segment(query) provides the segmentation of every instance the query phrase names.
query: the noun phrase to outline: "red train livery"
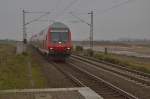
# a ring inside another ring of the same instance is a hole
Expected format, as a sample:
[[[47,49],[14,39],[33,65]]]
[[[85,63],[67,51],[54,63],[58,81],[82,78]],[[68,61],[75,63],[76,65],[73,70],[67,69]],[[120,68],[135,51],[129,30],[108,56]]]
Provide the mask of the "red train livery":
[[[70,56],[72,48],[71,33],[69,27],[64,24],[59,22],[55,22],[47,28],[43,30],[38,34],[32,36],[30,41],[33,46],[39,49],[39,51],[48,56],[49,57],[58,57],[65,58],[69,56]]]

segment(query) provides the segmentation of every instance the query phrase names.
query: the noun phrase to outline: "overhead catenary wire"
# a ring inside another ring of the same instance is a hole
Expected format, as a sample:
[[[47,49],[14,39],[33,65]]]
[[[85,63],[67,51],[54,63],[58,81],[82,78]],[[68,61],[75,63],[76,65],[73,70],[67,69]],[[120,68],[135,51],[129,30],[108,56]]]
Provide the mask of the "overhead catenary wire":
[[[55,19],[59,18],[59,17],[64,15],[65,14],[65,10],[66,11],[72,7],[75,3],[79,1],[80,0],[74,0],[70,2],[60,13],[56,14],[56,15]]]
[[[76,18],[83,23],[84,23],[90,26],[90,47],[92,50],[93,46],[93,10],[91,13],[92,16],[91,17],[92,22],[91,20],[91,24],[90,24],[83,19],[74,14],[72,13],[74,12],[70,12],[70,14]],[[122,2],[111,7],[102,11],[101,13],[105,13],[115,8],[117,8],[123,5],[131,2],[133,0],[128,0],[124,2]],[[87,14],[89,14],[88,12]]]
[[[70,14],[74,17],[78,19],[80,21],[90,26],[90,23],[89,23],[77,16],[71,12],[68,13]],[[87,14],[88,14],[88,13],[87,12]]]
[[[109,8],[107,8],[103,10],[98,10],[94,9],[94,12],[97,14],[103,14],[112,10],[113,9],[117,8],[123,5],[131,2],[132,1],[134,0],[128,0],[123,2],[122,2],[118,4],[116,4],[114,5]],[[65,10],[66,11],[72,7],[75,3],[79,1],[80,0],[74,0],[70,2],[62,11],[55,15],[55,18],[52,20],[57,20],[57,19],[65,14]],[[82,22],[85,20],[82,20],[80,17],[76,16],[80,14],[84,14],[84,15],[89,13],[81,12],[83,13],[78,12],[80,13],[71,12],[72,14],[72,16],[76,17],[76,18]],[[58,6],[60,2],[57,2],[56,5]],[[87,25],[87,22],[83,22],[86,23]],[[75,14],[76,14],[76,15],[75,16]],[[78,17],[79,18],[77,18],[77,17]]]
[[[53,7],[53,11],[55,11],[57,9],[61,2],[61,0],[57,0],[54,8]]]
[[[134,0],[128,0],[123,2],[122,2],[118,4],[116,4],[109,8],[103,10],[99,12],[98,13],[99,10],[96,11],[97,14],[103,14],[112,10],[113,9],[120,7],[123,5],[127,4],[133,1]]]
[[[133,1],[136,1],[134,0],[126,0],[126,1],[116,4],[110,7],[103,10],[98,10],[94,9],[94,12],[96,12],[96,14],[103,14],[112,10],[113,9],[120,7]],[[76,16],[82,14],[87,15],[89,13],[81,12],[76,12],[73,11],[69,13],[73,15],[73,16]],[[76,14],[77,15],[75,15],[75,14]],[[81,19],[81,18],[80,17],[80,19]]]
[[[42,15],[37,18],[30,21],[25,24],[26,25],[27,25],[31,23],[35,22],[44,17],[45,17],[45,16],[50,14],[50,12],[44,12],[46,13]]]
[[[131,2],[132,1],[134,0],[128,0],[123,2],[122,2],[118,4],[116,4],[109,8],[102,10],[100,11],[102,12],[98,12],[99,10],[94,9],[97,15],[98,14],[103,14],[112,10],[113,9],[117,8],[123,5]],[[88,24],[86,25],[90,25],[90,24],[78,16],[76,15],[82,14],[86,15],[85,14],[87,15],[89,13],[85,13],[81,12],[83,13],[79,12],[77,13],[73,12],[69,12],[69,14],[70,14],[74,17],[76,18],[83,23]]]
[[[54,21],[53,17],[57,11],[58,8],[61,2],[61,0],[57,0],[55,5],[52,10],[51,17],[53,20]]]

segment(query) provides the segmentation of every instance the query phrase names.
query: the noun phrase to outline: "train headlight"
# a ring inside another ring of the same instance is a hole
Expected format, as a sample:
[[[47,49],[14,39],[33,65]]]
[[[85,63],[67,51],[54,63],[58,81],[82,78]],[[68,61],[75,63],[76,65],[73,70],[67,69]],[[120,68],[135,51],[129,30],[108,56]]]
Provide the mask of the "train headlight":
[[[53,48],[50,48],[50,50],[53,50]]]
[[[72,48],[67,48],[67,50],[70,50]]]
[[[63,42],[58,42],[60,44]]]

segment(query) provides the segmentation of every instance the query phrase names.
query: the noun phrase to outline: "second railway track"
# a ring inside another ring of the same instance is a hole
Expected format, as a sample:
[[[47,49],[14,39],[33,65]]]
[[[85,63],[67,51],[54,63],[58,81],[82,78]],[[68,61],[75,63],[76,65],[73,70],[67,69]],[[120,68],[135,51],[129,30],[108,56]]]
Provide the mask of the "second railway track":
[[[132,71],[124,67],[122,68],[118,65],[116,65],[104,62],[92,60],[88,58],[83,57],[74,55],[72,55],[71,59],[72,57],[72,59],[77,61],[84,62],[91,64],[94,68],[98,69],[101,68],[111,72],[115,73],[124,77],[135,82],[137,84],[138,84],[142,85],[146,87],[150,87],[150,79],[149,74],[145,74],[143,73],[142,75],[141,71],[139,74],[138,71]]]

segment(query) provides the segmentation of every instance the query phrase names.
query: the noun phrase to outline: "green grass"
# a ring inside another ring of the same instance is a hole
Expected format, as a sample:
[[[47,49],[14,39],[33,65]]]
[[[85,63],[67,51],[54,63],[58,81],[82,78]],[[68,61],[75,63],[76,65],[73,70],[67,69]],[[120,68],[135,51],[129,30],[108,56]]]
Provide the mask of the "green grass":
[[[27,56],[21,55],[16,55],[15,52],[15,46],[14,46],[10,44],[1,44],[0,47],[0,89],[11,89],[22,88],[26,88],[30,87],[30,85],[28,81],[27,71],[28,73],[28,71],[26,67],[26,62],[25,60]]]
[[[98,54],[97,52],[94,56],[95,58],[106,61],[116,64],[127,66],[128,68],[140,71],[147,73],[150,73],[150,62],[146,61],[143,59],[138,58],[134,57],[120,55],[114,54],[106,54],[99,52]]]
[[[0,90],[9,89],[17,89],[32,88],[30,81],[29,72],[27,61],[28,59],[31,63],[32,73],[32,78],[35,84],[34,88],[41,88],[46,87],[46,80],[44,76],[42,75],[40,67],[41,66],[39,62],[33,58],[30,52],[27,52],[27,54],[23,54],[17,55],[15,54],[15,50],[16,48],[14,44],[0,44]]]
[[[39,59],[34,57],[32,49],[28,49],[31,51],[29,51],[30,55],[30,57],[32,68],[32,75],[35,85],[34,87],[37,88],[43,88],[47,87],[47,81],[45,77],[42,73],[42,67],[41,69],[42,63],[38,60]]]

